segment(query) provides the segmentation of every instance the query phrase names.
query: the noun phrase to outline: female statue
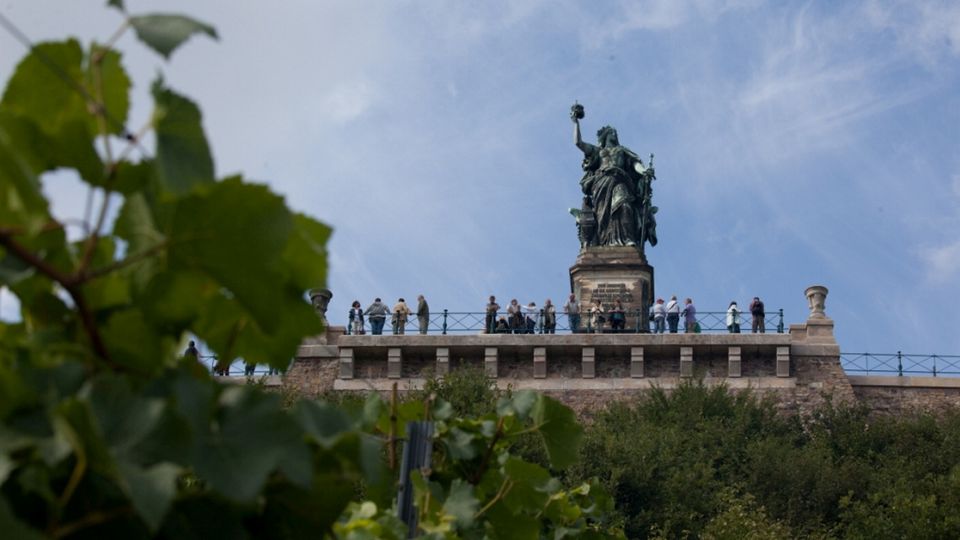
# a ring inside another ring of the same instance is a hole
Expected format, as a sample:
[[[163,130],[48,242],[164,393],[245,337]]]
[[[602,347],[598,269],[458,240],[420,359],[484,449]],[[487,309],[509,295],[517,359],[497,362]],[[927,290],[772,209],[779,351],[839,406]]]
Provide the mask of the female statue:
[[[645,223],[652,213],[644,210],[650,201],[650,183],[653,178],[653,169],[645,167],[637,155],[619,143],[617,132],[613,127],[605,126],[598,131],[598,146],[582,141],[579,122],[583,115],[582,106],[575,105],[570,116],[575,124],[575,144],[584,154],[584,175],[581,181],[582,190],[588,198],[596,218],[596,234],[591,245],[608,246],[635,246],[642,251],[644,241],[648,239],[652,223]]]

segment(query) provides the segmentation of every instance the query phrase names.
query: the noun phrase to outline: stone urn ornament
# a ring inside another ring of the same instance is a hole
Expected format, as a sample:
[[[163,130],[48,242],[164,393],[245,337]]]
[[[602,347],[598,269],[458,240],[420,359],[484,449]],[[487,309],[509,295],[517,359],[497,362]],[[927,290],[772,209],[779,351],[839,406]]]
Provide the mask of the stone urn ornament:
[[[827,318],[825,311],[825,299],[828,293],[828,289],[826,287],[818,285],[807,287],[805,294],[808,300],[810,312],[809,318],[816,319]]]

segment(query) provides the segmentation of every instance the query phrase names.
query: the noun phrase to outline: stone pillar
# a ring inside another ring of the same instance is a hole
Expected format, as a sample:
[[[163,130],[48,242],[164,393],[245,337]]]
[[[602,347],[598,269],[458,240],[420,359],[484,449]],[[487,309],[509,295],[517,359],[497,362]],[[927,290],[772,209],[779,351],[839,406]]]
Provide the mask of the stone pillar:
[[[388,378],[395,379],[400,378],[402,373],[402,348],[388,348],[388,355],[387,374]]]
[[[730,346],[728,350],[728,377],[734,378],[738,378],[742,376],[741,353],[741,347],[734,347]]]
[[[446,376],[449,372],[449,348],[437,348],[436,355],[436,369],[437,375],[441,377]]]
[[[354,353],[352,348],[340,348],[339,365],[339,377],[342,379],[354,379]]]
[[[595,348],[591,347],[584,347],[582,350],[582,378],[595,378]]]
[[[547,373],[546,356],[546,347],[535,347],[533,356],[534,368],[534,378],[541,379],[546,378]]]
[[[693,377],[693,347],[680,347],[680,377],[685,378]]]
[[[790,377],[790,346],[777,346],[776,367],[776,373],[777,377]]]
[[[495,347],[485,347],[484,362],[484,369],[487,376],[491,378],[498,378],[498,349]]]
[[[644,351],[643,347],[631,347],[631,353],[630,376],[633,378],[642,378],[645,376],[644,371]]]

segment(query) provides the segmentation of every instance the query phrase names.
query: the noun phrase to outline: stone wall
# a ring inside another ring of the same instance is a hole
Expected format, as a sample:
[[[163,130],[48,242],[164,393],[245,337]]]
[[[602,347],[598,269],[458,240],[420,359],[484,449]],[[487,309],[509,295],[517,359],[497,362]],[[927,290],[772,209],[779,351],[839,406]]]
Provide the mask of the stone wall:
[[[947,410],[960,408],[960,379],[936,377],[851,376],[850,380],[857,399],[878,414],[905,415],[921,412],[941,413]]]
[[[424,336],[343,336],[341,329],[334,328],[325,336],[305,342],[282,384],[305,396],[319,396],[329,392],[389,392],[396,382],[401,393],[421,388],[427,378],[448,369],[454,370],[469,366],[487,370],[500,388],[533,389],[561,400],[586,419],[613,402],[636,400],[655,387],[671,390],[685,380],[698,379],[709,385],[724,384],[735,392],[746,391],[775,399],[782,413],[806,415],[829,399],[836,403],[863,403],[881,414],[905,414],[915,410],[940,411],[960,405],[960,379],[892,377],[847,377],[840,364],[839,349],[833,336],[833,321],[823,315],[790,327],[789,334],[763,334],[661,335],[627,334]],[[642,357],[642,368],[638,369],[637,359]]]

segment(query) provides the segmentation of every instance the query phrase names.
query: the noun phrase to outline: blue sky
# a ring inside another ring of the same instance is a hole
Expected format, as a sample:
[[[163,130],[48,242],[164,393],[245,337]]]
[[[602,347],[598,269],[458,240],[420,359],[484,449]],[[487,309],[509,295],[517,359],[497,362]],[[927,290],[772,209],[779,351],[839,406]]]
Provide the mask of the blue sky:
[[[294,207],[336,227],[330,247],[331,318],[344,319],[351,300],[426,296],[434,310],[480,310],[489,294],[528,301],[561,300],[569,291],[568,270],[580,248],[568,207],[579,206],[580,152],[573,146],[569,107],[576,100],[585,105],[584,133],[590,138],[605,123],[617,127],[621,142],[642,156],[656,153],[659,245],[647,250],[660,296],[691,296],[701,311],[722,311],[730,301],[762,296],[769,310],[784,308],[788,324],[806,319],[805,287],[819,283],[831,289],[826,305],[843,351],[960,354],[960,182],[960,3],[953,1],[782,2],[730,1],[549,2],[173,1],[126,1],[131,13],[162,11],[187,13],[217,26],[221,41],[195,38],[165,63],[128,35],[119,42],[136,83],[131,125],[138,126],[149,116],[149,82],[159,69],[171,85],[200,102],[220,176],[240,171],[270,185]],[[69,35],[105,40],[121,21],[102,1],[0,0],[0,10],[36,41]],[[47,177],[45,187],[59,216],[80,216],[86,189],[67,174]],[[0,79],[6,80],[24,50],[8,34],[0,34]],[[10,317],[15,304],[5,292],[0,299],[3,317]]]

